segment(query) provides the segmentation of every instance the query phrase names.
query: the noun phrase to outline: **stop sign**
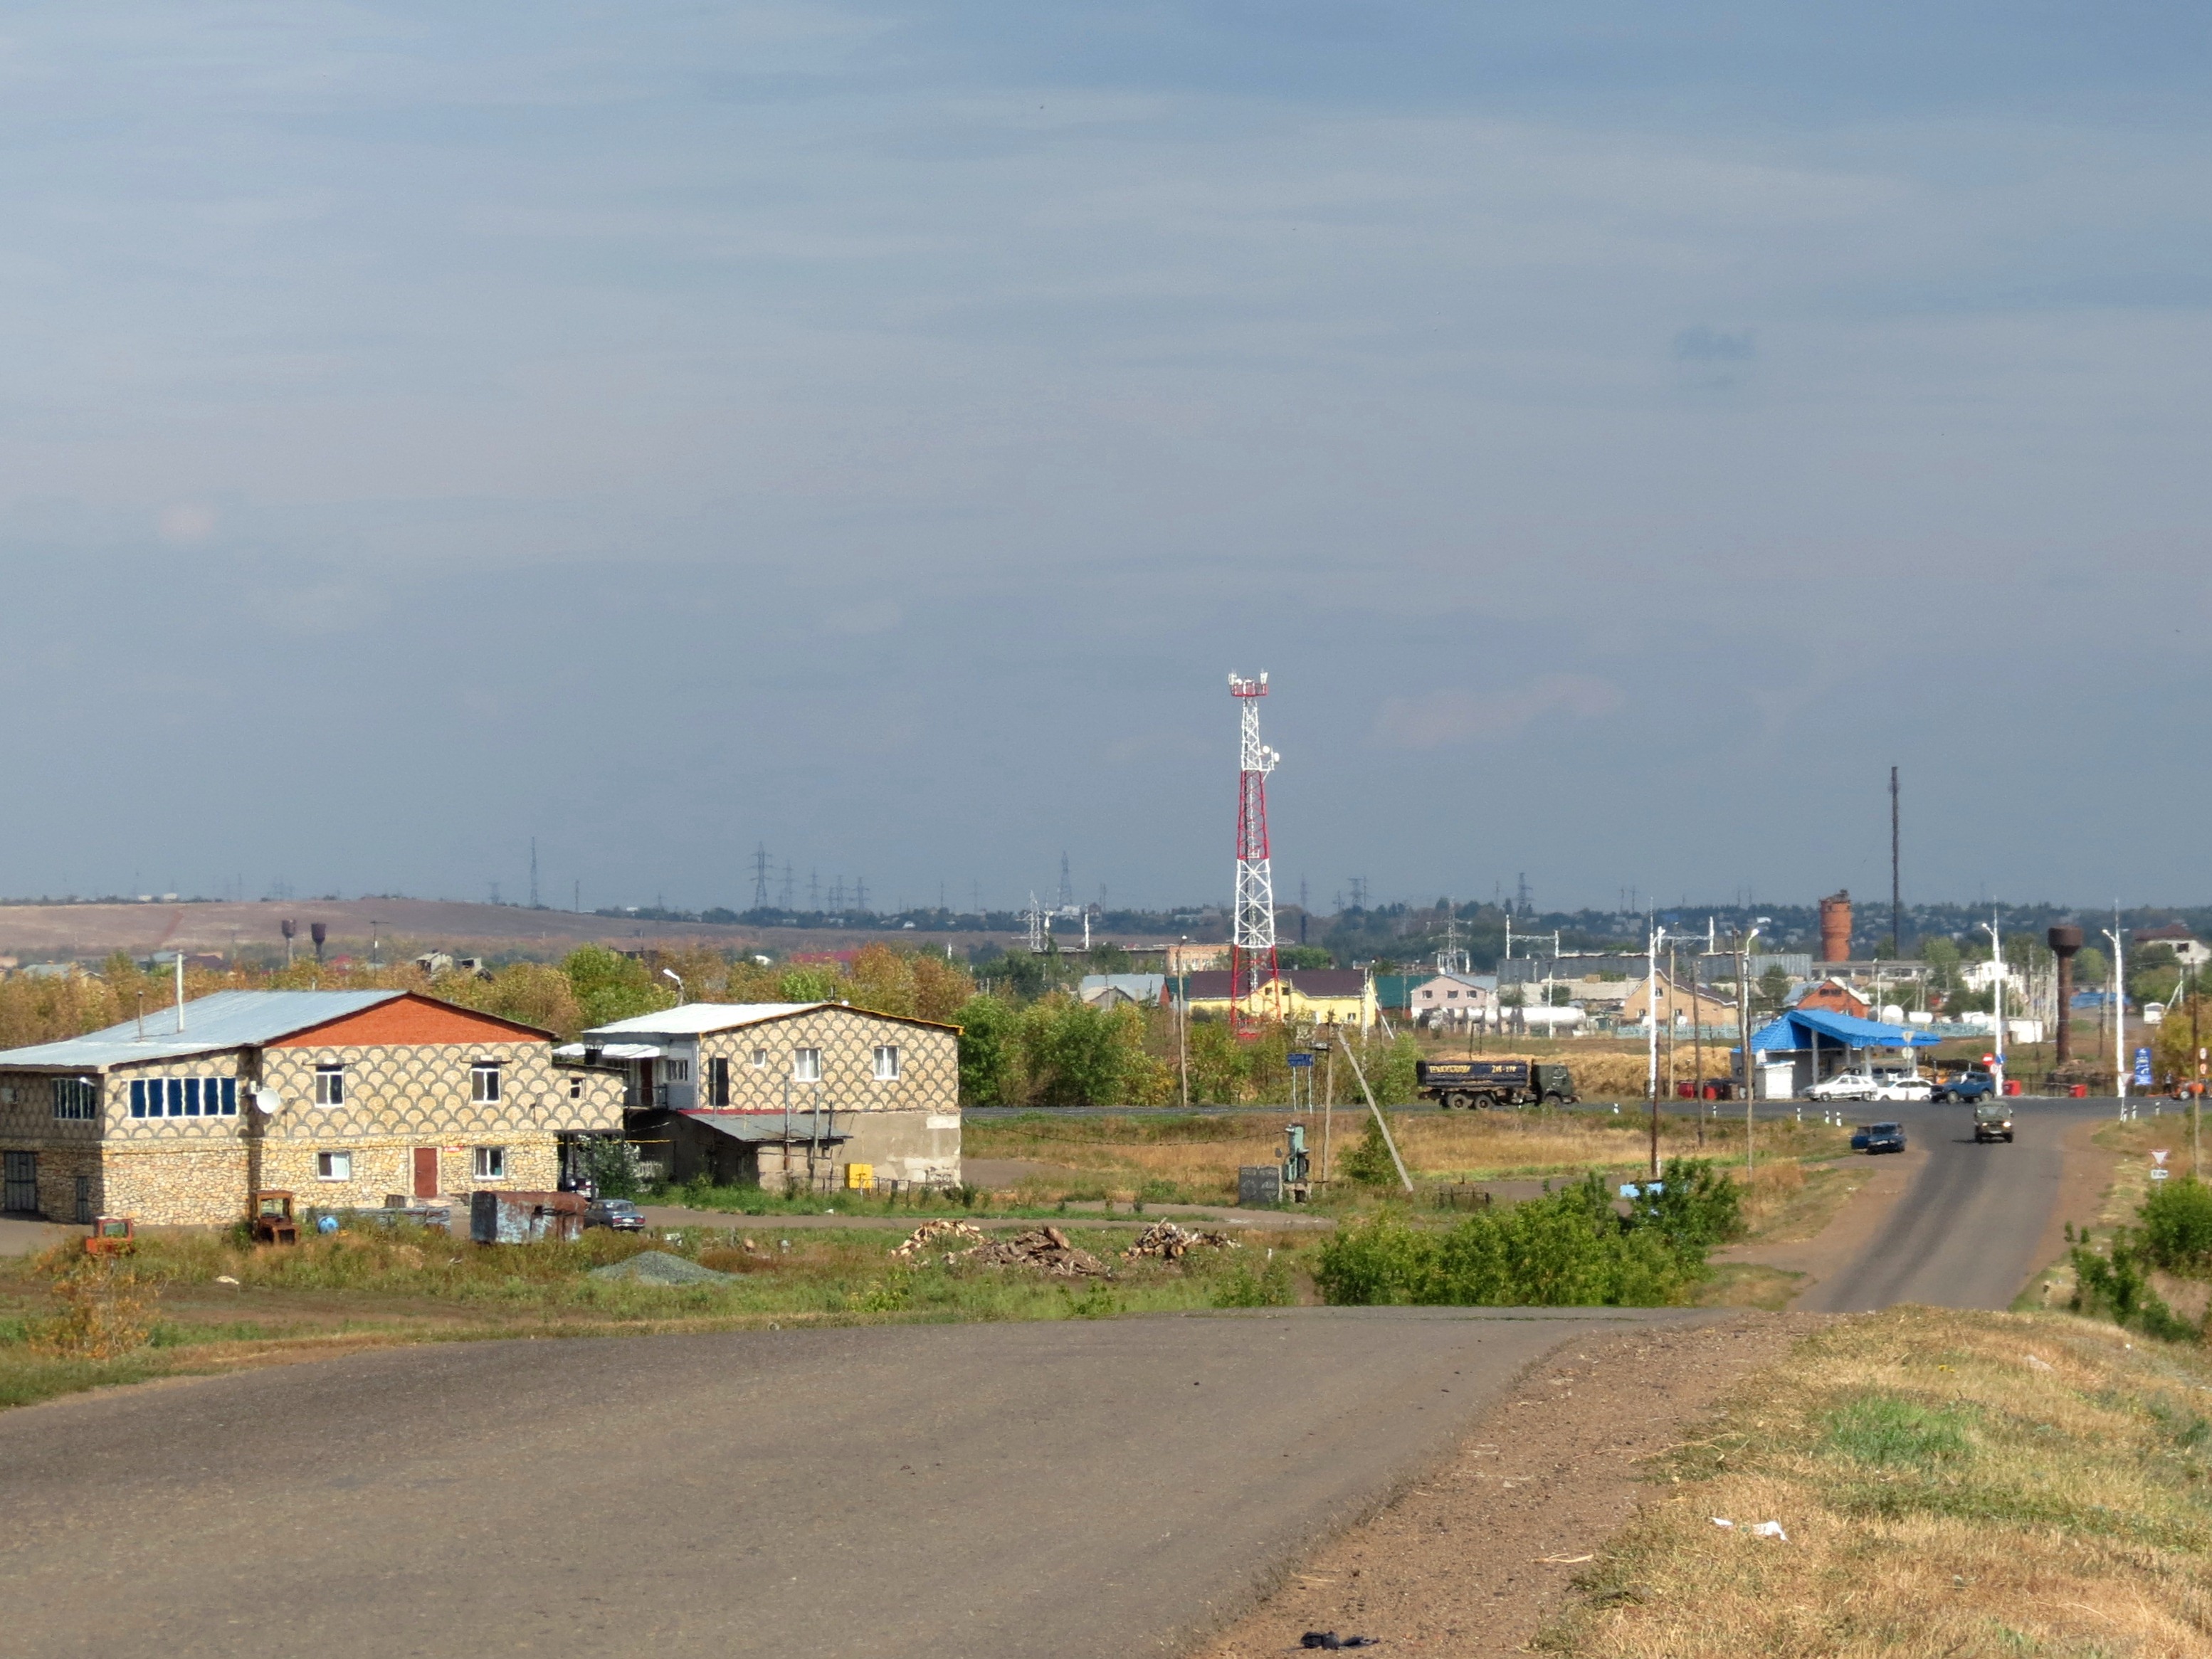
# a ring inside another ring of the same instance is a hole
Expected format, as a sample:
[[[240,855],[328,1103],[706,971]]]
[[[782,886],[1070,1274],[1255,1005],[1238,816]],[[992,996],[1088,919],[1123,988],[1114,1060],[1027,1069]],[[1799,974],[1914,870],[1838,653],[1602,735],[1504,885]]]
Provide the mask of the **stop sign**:
[[[1994,1054],[1985,1054],[1981,1058],[1982,1063],[1985,1065],[1994,1064],[1996,1058]]]

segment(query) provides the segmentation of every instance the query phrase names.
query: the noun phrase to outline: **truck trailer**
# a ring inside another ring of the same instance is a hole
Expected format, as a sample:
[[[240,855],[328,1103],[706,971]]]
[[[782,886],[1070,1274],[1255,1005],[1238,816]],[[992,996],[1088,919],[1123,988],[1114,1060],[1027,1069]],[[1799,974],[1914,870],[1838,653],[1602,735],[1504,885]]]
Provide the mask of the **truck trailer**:
[[[1417,1093],[1423,1098],[1438,1101],[1444,1108],[1492,1108],[1505,1105],[1571,1105],[1578,1100],[1567,1065],[1516,1060],[1430,1060],[1417,1062]]]

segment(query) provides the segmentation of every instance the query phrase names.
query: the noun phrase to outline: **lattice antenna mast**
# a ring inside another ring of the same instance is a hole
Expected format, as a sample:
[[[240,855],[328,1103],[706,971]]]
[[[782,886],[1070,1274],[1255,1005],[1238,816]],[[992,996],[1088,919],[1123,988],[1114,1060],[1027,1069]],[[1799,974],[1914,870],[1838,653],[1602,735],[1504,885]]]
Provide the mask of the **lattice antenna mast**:
[[[1266,986],[1279,1013],[1275,922],[1266,804],[1266,781],[1280,757],[1260,739],[1259,700],[1267,694],[1267,674],[1263,672],[1255,681],[1230,674],[1231,696],[1238,700],[1242,719],[1236,889],[1232,938],[1231,998],[1232,1026],[1242,1032],[1251,1028],[1261,988]]]

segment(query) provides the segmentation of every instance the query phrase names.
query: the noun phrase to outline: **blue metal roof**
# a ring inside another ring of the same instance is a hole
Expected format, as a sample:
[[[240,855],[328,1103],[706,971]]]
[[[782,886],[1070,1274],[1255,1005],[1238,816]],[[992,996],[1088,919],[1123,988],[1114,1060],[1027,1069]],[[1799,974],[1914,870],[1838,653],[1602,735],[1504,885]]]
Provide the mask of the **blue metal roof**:
[[[175,1059],[261,1045],[400,997],[404,992],[389,989],[352,991],[224,991],[184,1004],[181,1032],[175,1008],[155,1009],[144,1017],[75,1038],[0,1052],[0,1066],[96,1069],[136,1062]]]
[[[1942,1041],[1936,1036],[1906,1026],[1872,1021],[1827,1010],[1792,1009],[1753,1035],[1749,1045],[1755,1053],[1808,1050],[1819,1046],[1817,1038],[1824,1036],[1838,1045],[1856,1048],[1932,1046]]]

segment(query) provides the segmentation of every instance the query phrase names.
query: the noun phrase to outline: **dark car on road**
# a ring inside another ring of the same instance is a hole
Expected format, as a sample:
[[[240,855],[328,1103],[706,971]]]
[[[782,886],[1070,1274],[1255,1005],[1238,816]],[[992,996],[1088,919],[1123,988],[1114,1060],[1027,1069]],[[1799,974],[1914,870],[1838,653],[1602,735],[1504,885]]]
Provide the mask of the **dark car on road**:
[[[1937,1083],[1933,1091],[1932,1099],[1939,1103],[1972,1103],[1990,1097],[1995,1093],[1995,1079],[1986,1067],[1976,1066],[1966,1067]]]
[[[1886,1152],[1900,1153],[1905,1150],[1906,1138],[1903,1127],[1896,1122],[1873,1124],[1854,1133],[1850,1144],[1853,1151],[1874,1154]]]
[[[642,1231],[647,1224],[635,1202],[622,1199],[601,1199],[592,1200],[586,1206],[585,1221],[586,1227],[605,1227],[617,1231]]]

